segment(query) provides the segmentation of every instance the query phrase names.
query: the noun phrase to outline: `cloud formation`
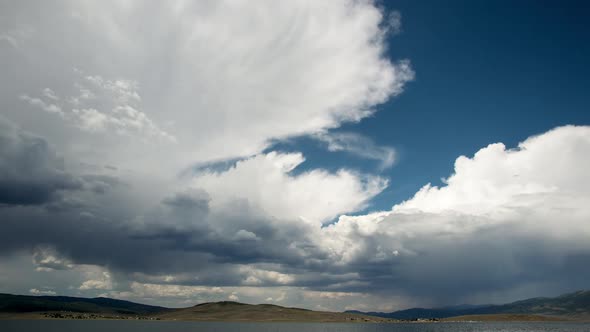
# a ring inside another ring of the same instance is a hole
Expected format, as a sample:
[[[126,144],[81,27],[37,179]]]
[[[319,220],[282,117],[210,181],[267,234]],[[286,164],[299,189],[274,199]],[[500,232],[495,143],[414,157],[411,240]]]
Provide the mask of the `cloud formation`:
[[[276,218],[285,219],[300,219],[305,222],[316,223],[323,223],[343,213],[360,210],[366,206],[368,200],[383,190],[387,185],[387,180],[376,176],[365,176],[343,169],[334,174],[318,169],[294,176],[289,173],[305,161],[301,153],[283,154],[271,152],[237,162],[234,167],[224,172],[208,172],[197,174],[193,180],[193,185],[206,191],[213,197],[211,204],[219,208],[234,199],[245,199],[248,203],[261,209],[267,214]]]
[[[82,188],[82,181],[65,172],[63,161],[44,139],[23,131],[9,122],[0,117],[0,204],[21,205],[32,205],[43,204],[53,200],[60,191],[78,189]]]
[[[343,216],[334,224],[325,229],[324,245],[332,250],[334,261],[345,266],[365,266],[367,275],[361,274],[361,279],[367,278],[371,286],[379,289],[389,283],[396,285],[389,287],[404,293],[426,296],[421,290],[439,297],[441,301],[486,292],[516,289],[534,284],[540,287],[563,289],[565,285],[583,287],[583,276],[590,272],[582,261],[590,256],[590,248],[586,240],[590,234],[590,212],[585,203],[590,197],[585,171],[590,162],[586,153],[590,147],[590,127],[565,126],[528,139],[514,149],[506,149],[502,143],[492,144],[480,150],[471,158],[460,156],[455,163],[455,171],[441,188],[426,185],[410,199],[393,207],[391,211],[374,213],[355,217]]]
[[[280,297],[281,292],[269,297],[267,291],[250,298],[239,294],[243,289],[262,286],[285,292],[290,304],[306,303],[297,293],[303,290],[314,292],[312,298],[332,308],[344,308],[354,295],[366,302],[383,301],[386,307],[395,308],[392,299],[407,301],[411,297],[435,304],[464,300],[486,293],[511,290],[524,292],[532,286],[558,290],[567,285],[583,285],[588,271],[583,261],[590,257],[587,199],[589,195],[583,174],[589,161],[584,153],[590,146],[590,127],[570,127],[559,128],[526,140],[515,149],[506,149],[502,144],[493,144],[480,150],[472,157],[458,157],[454,172],[440,188],[427,185],[412,198],[386,211],[356,216],[341,215],[336,222],[323,226],[321,221],[343,213],[345,208],[317,210],[324,196],[355,192],[345,189],[323,193],[305,185],[323,182],[322,177],[304,181],[310,174],[287,175],[301,160],[299,155],[264,155],[243,161],[225,172],[197,174],[190,186],[194,189],[177,192],[162,199],[159,208],[147,210],[131,224],[117,225],[88,219],[54,220],[48,228],[37,220],[48,215],[22,215],[22,211],[7,210],[2,242],[5,251],[17,234],[28,233],[29,239],[12,244],[15,249],[39,243],[51,243],[57,250],[36,254],[37,265],[53,269],[74,263],[107,267],[116,274],[97,274],[81,283],[80,290],[107,290],[133,298],[143,294],[194,294],[193,299],[207,297],[206,288],[221,287],[224,299],[232,295],[255,301]],[[322,194],[309,200],[304,196],[275,192],[273,188],[290,188]],[[349,181],[334,174],[318,173],[323,177],[340,184]],[[298,214],[281,207],[283,197],[299,208]],[[276,198],[257,197],[258,192],[275,193]],[[228,194],[228,183],[244,182],[244,187],[235,186]],[[357,197],[357,205],[365,200],[362,194]],[[63,232],[68,232],[72,237],[62,238]],[[267,174],[262,178],[257,176],[258,171]]]
[[[70,96],[62,100],[49,88],[43,89],[41,97],[31,97],[25,94],[21,95],[20,99],[46,112],[57,115],[67,123],[83,131],[96,132],[104,132],[117,135],[146,139],[161,140],[172,143],[176,143],[176,138],[162,129],[143,112],[139,110],[141,99],[137,82],[126,80],[108,80],[98,76],[84,76],[81,83],[77,81],[74,85],[79,92],[77,96]],[[82,77],[84,75],[80,70],[75,70]]]
[[[61,109],[75,126],[95,133],[79,134],[76,128],[50,127],[37,125],[39,115],[24,116],[13,114],[23,126],[44,137],[56,137],[67,155],[83,153],[89,163],[101,160],[123,167],[144,168],[157,160],[172,172],[198,162],[253,155],[263,150],[270,140],[312,133],[339,126],[344,122],[358,121],[373,113],[375,106],[402,92],[405,84],[414,77],[408,60],[393,61],[385,57],[386,15],[369,1],[345,1],[328,2],[296,1],[285,3],[266,1],[255,6],[231,1],[153,4],[131,1],[124,4],[118,2],[62,1],[52,4],[40,4],[25,1],[6,9],[5,25],[10,26],[27,26],[32,32],[19,50],[11,50],[6,59],[18,79],[6,92],[8,100],[12,100],[11,92],[24,97],[23,101],[46,110],[53,105]],[[138,142],[131,137],[116,140],[105,135],[141,129],[176,142],[176,146]],[[51,66],[52,71],[38,72],[34,66]],[[5,110],[10,113],[18,112],[14,103]],[[42,12],[41,18],[33,18],[30,12]],[[62,107],[51,96],[61,98]],[[80,150],[93,146],[92,153]],[[70,137],[78,137],[75,147]],[[23,63],[23,53],[28,61]]]
[[[525,292],[538,286],[554,290],[586,284],[589,234],[588,183],[590,127],[565,126],[528,139],[512,150],[499,143],[483,148],[472,157],[459,157],[444,187],[425,186],[411,198],[387,211],[361,214],[388,185],[388,179],[343,168],[333,171],[316,168],[298,172],[306,159],[301,152],[264,151],[273,140],[305,135],[317,138],[331,151],[341,151],[377,161],[384,170],[395,162],[395,151],[357,134],[331,130],[347,122],[357,122],[374,113],[376,106],[399,94],[414,75],[408,60],[393,61],[385,56],[386,33],[399,32],[400,15],[383,13],[372,1],[338,1],[265,1],[259,6],[231,1],[146,3],[137,1],[116,2],[66,1],[35,3],[29,1],[0,5],[0,50],[6,73],[0,79],[0,109],[7,120],[0,120],[0,258],[0,291],[119,297],[177,306],[202,301],[224,299],[309,306],[334,309],[355,308],[384,310],[416,303],[466,302],[470,296],[517,290]],[[195,167],[230,160],[224,169]]]
[[[389,168],[393,165],[396,160],[396,154],[394,148],[386,146],[378,146],[369,138],[355,133],[347,132],[324,132],[313,135],[313,137],[324,144],[329,151],[334,152],[338,152],[343,151],[357,156],[363,158],[375,160],[379,162],[379,168],[382,170]]]

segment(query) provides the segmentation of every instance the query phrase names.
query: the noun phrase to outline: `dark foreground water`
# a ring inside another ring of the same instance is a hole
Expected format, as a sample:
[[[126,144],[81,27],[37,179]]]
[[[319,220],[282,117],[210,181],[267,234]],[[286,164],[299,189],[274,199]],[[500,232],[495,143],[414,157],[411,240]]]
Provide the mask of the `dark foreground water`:
[[[0,332],[7,332],[17,331],[22,332],[30,332],[34,331],[51,332],[76,331],[93,332],[174,332],[192,331],[215,332],[237,331],[242,332],[370,332],[472,332],[478,331],[488,332],[590,332],[590,323],[514,323],[510,322],[478,323],[419,323],[397,324],[358,324],[336,323],[233,323],[211,322],[174,322],[154,321],[150,322],[140,321],[89,321],[32,320],[28,321],[0,321]]]

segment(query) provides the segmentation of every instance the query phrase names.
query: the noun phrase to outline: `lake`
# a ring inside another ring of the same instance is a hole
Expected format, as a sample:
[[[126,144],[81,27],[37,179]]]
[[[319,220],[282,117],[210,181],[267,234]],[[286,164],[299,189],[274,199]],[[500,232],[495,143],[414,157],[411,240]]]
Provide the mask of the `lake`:
[[[88,320],[84,321],[66,320],[5,320],[0,322],[0,332],[30,332],[35,331],[52,332],[73,331],[96,332],[102,331],[115,332],[175,332],[192,331],[215,332],[237,331],[242,332],[376,332],[480,332],[590,332],[590,323],[538,322],[526,322],[519,323],[509,322],[455,323],[411,323],[389,324],[359,324],[337,323],[244,323],[222,322],[180,322],[162,321],[156,322],[134,321],[112,321]]]

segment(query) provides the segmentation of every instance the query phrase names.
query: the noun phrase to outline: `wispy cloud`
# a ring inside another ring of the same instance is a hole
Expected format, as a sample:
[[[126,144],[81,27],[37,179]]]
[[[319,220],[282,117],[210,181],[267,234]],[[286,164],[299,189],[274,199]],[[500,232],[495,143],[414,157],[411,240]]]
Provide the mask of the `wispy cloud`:
[[[313,135],[312,137],[324,144],[329,151],[336,152],[346,152],[359,157],[379,161],[379,169],[383,170],[391,167],[396,160],[396,153],[393,147],[377,145],[373,140],[365,136],[359,134],[348,132],[323,132]]]

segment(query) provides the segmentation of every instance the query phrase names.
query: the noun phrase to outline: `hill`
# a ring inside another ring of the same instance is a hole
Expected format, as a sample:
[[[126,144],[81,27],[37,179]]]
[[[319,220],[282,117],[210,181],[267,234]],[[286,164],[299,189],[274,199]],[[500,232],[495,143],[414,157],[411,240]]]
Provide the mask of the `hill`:
[[[121,314],[119,315],[145,315],[165,312],[172,309],[156,306],[152,306],[126,301],[107,298],[86,298],[59,296],[28,296],[22,295],[0,294],[0,312],[9,313],[43,312],[54,311],[64,311],[80,313]]]
[[[0,294],[0,318],[68,318],[87,319],[120,318],[204,321],[275,321],[320,322],[389,322],[397,320],[406,320],[436,318],[450,320],[590,320],[590,291],[579,291],[552,298],[533,298],[501,305],[466,305],[436,308],[414,308],[388,313],[351,311],[342,313],[318,311],[267,304],[254,305],[228,301],[200,304],[186,308],[174,309],[107,298],[87,298],[56,296],[32,296]]]
[[[557,317],[561,319],[590,319],[590,291],[579,291],[552,298],[541,297],[523,300],[501,305],[489,305],[475,306],[465,305],[452,307],[430,308],[414,308],[387,313],[379,312],[363,312],[355,311],[355,313],[370,315],[381,317],[406,320],[420,318],[445,318],[461,316],[486,315],[505,315],[500,317],[525,317],[521,315],[530,315],[542,317]]]
[[[218,321],[287,321],[310,322],[385,322],[391,320],[378,317],[374,317],[349,313],[315,311],[297,308],[291,308],[268,304],[261,304],[255,305],[226,301],[224,302],[206,303],[197,305],[189,308],[180,309],[164,313],[158,315],[161,319],[172,320]]]
[[[296,308],[289,308],[267,304],[252,305],[235,302],[226,302],[204,303],[187,308],[175,309],[147,305],[126,301],[107,298],[87,298],[56,296],[31,296],[4,294],[0,294],[0,318],[24,318],[28,319],[45,318],[91,319],[133,318],[171,320],[206,321],[287,321],[310,322],[381,322],[392,321],[385,318],[347,313],[314,311]]]

